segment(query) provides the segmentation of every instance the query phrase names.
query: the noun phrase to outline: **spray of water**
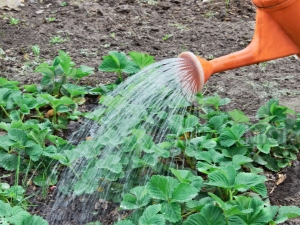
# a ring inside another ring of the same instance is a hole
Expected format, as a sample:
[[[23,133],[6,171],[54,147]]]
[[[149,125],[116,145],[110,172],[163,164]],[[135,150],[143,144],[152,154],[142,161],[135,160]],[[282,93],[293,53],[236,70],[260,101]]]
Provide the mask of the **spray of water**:
[[[89,121],[71,138],[70,142],[77,142],[78,137],[84,139],[89,135],[93,139],[78,145],[74,150],[64,150],[65,160],[71,165],[63,173],[62,178],[59,182],[55,200],[51,210],[47,214],[46,218],[50,225],[65,224],[85,224],[94,219],[99,219],[99,214],[105,214],[105,207],[99,207],[100,203],[105,201],[120,202],[123,192],[136,185],[144,185],[154,171],[162,170],[161,164],[156,166],[155,149],[151,148],[151,143],[160,143],[165,141],[168,130],[168,121],[173,115],[184,113],[192,98],[191,84],[188,73],[181,69],[185,63],[184,59],[177,58],[164,60],[151,65],[122,83],[110,94],[101,98],[101,105],[90,114],[96,121]],[[148,163],[147,169],[140,169]],[[68,223],[62,221],[74,221]],[[67,212],[72,210],[72,214]]]

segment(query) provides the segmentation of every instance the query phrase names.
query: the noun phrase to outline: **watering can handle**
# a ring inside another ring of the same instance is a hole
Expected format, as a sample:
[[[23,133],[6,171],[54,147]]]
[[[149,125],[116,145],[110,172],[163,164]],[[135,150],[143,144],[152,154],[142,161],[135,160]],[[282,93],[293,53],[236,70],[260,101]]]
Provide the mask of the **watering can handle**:
[[[263,9],[265,9],[269,11],[278,10],[280,9],[288,6],[298,0],[252,0],[253,4],[258,8]]]

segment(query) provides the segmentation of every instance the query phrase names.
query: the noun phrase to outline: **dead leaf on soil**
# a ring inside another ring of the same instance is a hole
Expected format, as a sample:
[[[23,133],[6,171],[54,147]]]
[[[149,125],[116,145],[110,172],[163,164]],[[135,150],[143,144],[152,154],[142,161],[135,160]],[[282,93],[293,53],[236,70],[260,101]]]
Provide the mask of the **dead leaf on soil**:
[[[27,53],[26,54],[25,53],[23,57],[24,59],[24,60],[28,61],[29,59],[29,57]]]
[[[92,138],[93,137],[90,136],[86,137],[86,140],[92,140]]]
[[[0,0],[0,9],[13,10],[17,10],[17,11],[21,10],[18,8],[21,6],[25,6],[21,3],[25,1],[23,0]]]
[[[278,179],[276,183],[276,185],[278,185],[284,182],[286,178],[286,174],[278,174]]]
[[[48,111],[45,115],[46,118],[52,117],[54,114],[54,110],[52,109],[50,110],[48,110]]]

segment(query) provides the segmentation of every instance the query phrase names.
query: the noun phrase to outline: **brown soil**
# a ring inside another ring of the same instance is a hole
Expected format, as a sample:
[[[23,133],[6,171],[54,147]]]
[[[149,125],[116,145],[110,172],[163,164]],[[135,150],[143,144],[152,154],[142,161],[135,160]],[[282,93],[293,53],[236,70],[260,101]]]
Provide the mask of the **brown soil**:
[[[55,0],[27,0],[20,11],[8,11],[0,10],[0,48],[5,52],[0,54],[0,76],[26,83],[40,82],[41,75],[33,72],[35,64],[31,46],[38,44],[41,49],[41,59],[52,60],[57,54],[59,49],[67,51],[77,65],[83,64],[97,68],[101,61],[102,57],[112,50],[127,52],[134,51],[145,52],[154,56],[158,60],[175,57],[183,51],[190,51],[207,59],[215,58],[224,55],[243,49],[249,44],[253,36],[255,21],[255,9],[249,0],[231,0],[228,6],[223,0],[213,0],[205,3],[200,0],[100,0],[66,0],[67,6],[60,6],[65,1]],[[299,100],[300,88],[299,83],[300,79],[297,75],[300,70],[299,61],[295,56],[285,58],[216,74],[208,82],[205,89],[206,94],[212,94],[216,93],[223,97],[228,97],[232,100],[227,109],[235,108],[243,111],[250,116],[254,116],[258,107],[271,98],[279,98],[281,104],[288,106],[300,112]],[[300,206],[299,183],[300,183],[299,168],[296,161],[294,166],[286,170],[287,178],[281,185],[275,186],[276,175],[271,174],[269,183],[271,202],[278,205],[293,205]],[[84,79],[81,83],[95,85],[112,82],[117,77],[97,71],[94,75]],[[65,219],[50,225],[75,224],[71,208],[65,212],[70,220]],[[58,44],[50,44],[50,38],[59,35],[66,41]],[[13,26],[9,24],[9,17],[20,19],[21,23]],[[118,216],[112,210],[108,217],[114,218]],[[300,224],[299,219],[284,224]],[[56,17],[55,22],[47,22],[47,18]],[[164,41],[164,37],[171,34],[173,36]],[[45,205],[43,199],[40,203],[42,209]],[[108,219],[106,224],[112,224]]]

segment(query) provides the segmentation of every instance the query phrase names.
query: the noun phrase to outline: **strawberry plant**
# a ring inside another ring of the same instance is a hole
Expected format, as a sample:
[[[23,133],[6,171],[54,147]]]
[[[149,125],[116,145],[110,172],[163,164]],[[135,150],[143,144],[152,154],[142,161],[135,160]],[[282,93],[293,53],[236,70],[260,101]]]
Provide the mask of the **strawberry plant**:
[[[9,202],[10,204],[17,205],[21,205],[26,207],[28,204],[24,196],[25,195],[25,191],[23,187],[19,186],[10,186],[9,184],[5,183],[0,183],[0,200],[2,200],[4,202]]]
[[[10,225],[8,224],[17,225],[29,224],[32,225],[48,225],[48,222],[44,220],[44,219],[40,217],[35,215],[33,216],[18,206],[11,207],[10,204],[6,203],[1,200],[0,201],[0,223]]]
[[[57,95],[61,92],[65,90],[61,89],[64,84],[68,83],[69,77],[77,82],[84,77],[94,73],[94,68],[86,66],[82,66],[78,68],[75,68],[75,64],[69,55],[63,51],[59,51],[59,55],[53,61],[51,65],[47,63],[42,63],[36,68],[35,72],[40,72],[43,76],[41,82],[42,88],[50,94]]]
[[[147,54],[140,53],[136,52],[130,52],[129,54],[131,58],[132,59],[127,59],[127,57],[125,53],[121,52],[111,51],[108,55],[103,57],[103,62],[99,65],[99,70],[106,72],[114,72],[117,74],[118,78],[117,83],[119,83],[123,81],[123,73],[131,75],[136,73],[141,69],[148,65],[149,65],[154,62],[153,57]]]
[[[68,112],[72,111],[72,106],[74,110],[75,104],[75,103],[71,98],[64,96],[58,99],[49,94],[40,94],[39,96],[47,101],[50,105],[53,111],[53,112],[51,116],[53,116],[52,123],[55,129],[64,128],[66,128],[66,126],[68,122],[67,117],[61,116],[58,117],[58,114],[61,113],[68,113],[70,116],[70,113]]]

